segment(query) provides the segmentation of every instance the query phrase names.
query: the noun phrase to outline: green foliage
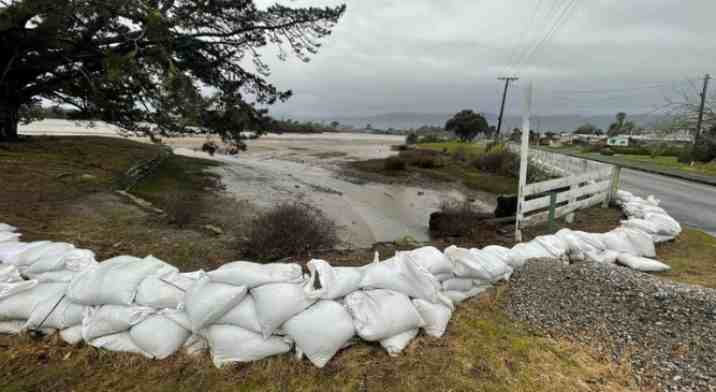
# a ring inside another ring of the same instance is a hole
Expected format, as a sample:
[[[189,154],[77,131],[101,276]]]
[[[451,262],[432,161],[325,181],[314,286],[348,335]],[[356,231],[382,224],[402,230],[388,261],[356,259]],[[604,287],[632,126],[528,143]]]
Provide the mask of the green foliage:
[[[346,9],[344,5],[333,7],[291,7],[275,4],[261,9],[252,1],[217,0],[213,1],[133,0],[78,1],[54,0],[20,0],[8,2],[0,10],[0,68],[4,73],[0,81],[0,110],[14,112],[40,98],[76,108],[85,117],[104,121],[119,126],[125,134],[164,136],[201,132],[217,133],[228,143],[238,142],[241,131],[265,127],[265,109],[258,109],[290,98],[291,91],[281,91],[265,79],[270,71],[257,50],[270,44],[278,47],[279,57],[284,59],[288,52],[305,61],[318,51],[320,39],[328,35]],[[10,137],[7,124],[0,124],[0,138]],[[247,69],[246,63],[252,63],[255,69]]]
[[[611,156],[615,155],[615,152],[610,147],[606,147],[604,148],[603,148],[598,152],[602,155],[607,156]]]
[[[456,114],[449,120],[447,122],[445,126],[446,131],[453,132],[464,142],[471,141],[479,134],[485,134],[489,132],[489,126],[486,119],[482,115],[471,110],[463,110]]]
[[[575,130],[574,134],[585,135],[602,135],[603,131],[592,124],[588,123],[581,126]]]
[[[409,145],[414,145],[418,143],[419,139],[418,135],[416,133],[412,133],[412,132],[406,136],[406,144]]]

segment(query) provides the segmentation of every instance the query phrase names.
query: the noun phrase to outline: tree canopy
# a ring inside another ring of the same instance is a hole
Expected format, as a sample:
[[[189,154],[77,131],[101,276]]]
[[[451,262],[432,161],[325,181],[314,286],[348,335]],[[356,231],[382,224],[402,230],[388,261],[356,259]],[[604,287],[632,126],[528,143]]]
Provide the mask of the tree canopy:
[[[616,115],[616,121],[610,125],[609,129],[607,133],[609,137],[615,136],[623,134],[631,134],[639,129],[637,125],[631,121],[626,121],[627,113],[621,112]]]
[[[576,134],[583,135],[602,135],[603,131],[592,124],[588,123],[583,125],[582,125],[576,129],[574,133]]]
[[[16,138],[17,122],[30,106],[42,99],[73,108],[82,116],[112,123],[131,134],[168,136],[189,132],[214,132],[229,142],[237,140],[240,131],[265,121],[265,106],[290,98],[291,92],[279,90],[267,80],[270,70],[262,58],[261,47],[276,45],[279,58],[284,59],[291,54],[304,61],[317,52],[321,38],[327,36],[345,11],[346,6],[294,8],[276,4],[262,10],[249,0],[0,0],[0,139]]]
[[[489,132],[489,125],[486,119],[482,115],[471,110],[462,110],[446,122],[445,130],[449,132],[453,132],[463,141],[471,141],[479,134],[485,134]]]

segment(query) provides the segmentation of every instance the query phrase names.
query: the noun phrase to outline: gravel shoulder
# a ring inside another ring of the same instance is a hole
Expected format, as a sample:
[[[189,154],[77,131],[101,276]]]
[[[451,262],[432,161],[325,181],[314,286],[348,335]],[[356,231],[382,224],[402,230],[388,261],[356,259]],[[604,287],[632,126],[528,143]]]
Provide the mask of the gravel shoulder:
[[[616,361],[628,363],[633,368],[635,378],[642,388],[669,391],[716,391],[716,290],[666,281],[658,277],[615,266],[587,263],[565,265],[553,260],[534,260],[513,275],[504,305],[506,313],[516,320],[524,321],[541,332],[555,337],[571,339],[594,347],[599,351],[609,354]]]

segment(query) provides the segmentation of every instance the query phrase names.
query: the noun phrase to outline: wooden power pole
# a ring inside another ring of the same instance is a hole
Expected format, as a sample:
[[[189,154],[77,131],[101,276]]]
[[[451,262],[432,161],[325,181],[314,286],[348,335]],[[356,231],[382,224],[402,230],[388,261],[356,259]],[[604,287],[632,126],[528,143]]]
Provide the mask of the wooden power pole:
[[[510,82],[520,80],[516,77],[499,77],[498,80],[504,80],[505,84],[500,111],[498,122],[497,131],[496,130],[495,140],[499,140],[499,138],[503,121],[504,111],[506,100],[507,93]]]
[[[698,139],[701,134],[702,128],[703,119],[705,107],[705,103],[707,95],[708,84],[711,77],[710,74],[706,74],[704,78],[703,92],[701,94],[701,100],[698,118],[697,123],[695,139]]]

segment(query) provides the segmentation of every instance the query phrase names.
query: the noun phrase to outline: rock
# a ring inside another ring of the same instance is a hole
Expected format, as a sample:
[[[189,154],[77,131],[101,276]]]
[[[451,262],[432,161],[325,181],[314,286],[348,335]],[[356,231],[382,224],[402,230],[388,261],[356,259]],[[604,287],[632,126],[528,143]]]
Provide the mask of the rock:
[[[511,217],[516,215],[518,198],[517,195],[501,195],[497,197],[497,206],[494,213],[495,217],[500,218]]]
[[[203,228],[212,233],[216,235],[223,235],[224,233],[224,231],[220,228],[216,226],[207,224],[208,225],[204,225]]]
[[[80,179],[84,181],[93,181],[97,179],[97,176],[89,174],[84,174],[80,176]]]

